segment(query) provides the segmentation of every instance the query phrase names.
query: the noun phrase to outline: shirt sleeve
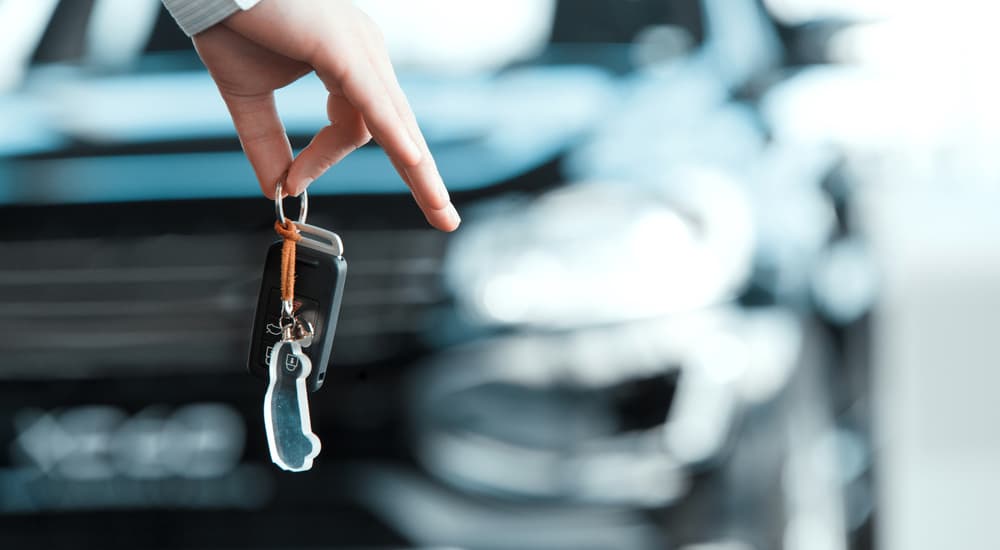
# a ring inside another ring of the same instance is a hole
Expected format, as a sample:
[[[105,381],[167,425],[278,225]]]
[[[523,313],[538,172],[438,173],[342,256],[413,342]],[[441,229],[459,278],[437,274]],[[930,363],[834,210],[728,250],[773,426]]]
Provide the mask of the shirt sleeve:
[[[193,36],[221,21],[239,10],[248,10],[257,4],[261,0],[162,0],[164,5],[184,32],[189,36]]]

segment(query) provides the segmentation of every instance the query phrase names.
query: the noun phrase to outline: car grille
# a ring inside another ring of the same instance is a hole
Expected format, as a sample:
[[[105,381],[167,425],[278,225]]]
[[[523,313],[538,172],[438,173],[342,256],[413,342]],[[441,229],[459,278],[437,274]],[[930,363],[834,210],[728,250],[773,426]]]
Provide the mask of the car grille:
[[[103,205],[95,211],[83,208],[35,207],[10,208],[4,220],[13,226],[0,246],[0,378],[113,376],[122,373],[197,372],[244,367],[263,259],[274,234],[268,230],[270,212],[257,201],[250,207],[243,201],[218,201],[210,206],[224,215],[207,215],[206,205],[181,203],[157,209],[152,205]],[[334,363],[361,363],[415,353],[420,347],[418,337],[429,311],[446,300],[440,281],[441,260],[447,236],[394,217],[395,228],[370,220],[352,227],[335,213],[314,222],[338,231],[345,241],[349,271],[333,358]],[[366,201],[341,198],[336,201],[337,211],[366,211]],[[382,198],[375,213],[404,207],[397,198]],[[326,211],[315,199],[313,212]],[[239,232],[241,210],[246,231]],[[144,210],[153,217],[142,220]]]

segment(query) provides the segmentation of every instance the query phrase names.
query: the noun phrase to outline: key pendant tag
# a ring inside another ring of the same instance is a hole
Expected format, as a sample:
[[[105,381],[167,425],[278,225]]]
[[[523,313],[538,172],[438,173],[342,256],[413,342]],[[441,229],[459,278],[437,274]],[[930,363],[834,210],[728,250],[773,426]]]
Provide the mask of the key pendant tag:
[[[312,369],[311,361],[297,341],[279,341],[272,350],[269,363],[269,381],[264,400],[264,415],[266,435],[272,461],[285,471],[298,472],[310,470],[321,449],[321,441],[312,431],[308,400],[308,391],[306,381]]]

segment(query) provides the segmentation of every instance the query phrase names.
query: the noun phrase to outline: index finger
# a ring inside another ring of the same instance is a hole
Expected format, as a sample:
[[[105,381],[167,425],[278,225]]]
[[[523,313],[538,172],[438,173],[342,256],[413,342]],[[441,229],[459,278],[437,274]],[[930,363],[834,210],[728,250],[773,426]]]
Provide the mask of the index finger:
[[[341,83],[341,89],[348,100],[361,114],[372,135],[385,151],[401,176],[413,192],[418,204],[431,224],[445,231],[452,231],[460,224],[460,218],[451,203],[448,193],[426,146],[421,148],[411,135],[409,125],[400,112],[396,102],[374,63],[356,63],[354,72]],[[415,133],[420,137],[418,128]]]
[[[416,118],[398,81],[388,56],[384,51],[373,53],[372,62],[392,101],[398,115],[402,120],[410,135],[417,143],[421,150],[422,158],[417,165],[406,167],[393,163],[400,175],[410,188],[416,201],[431,224],[445,231],[453,231],[461,223],[461,219],[451,202],[449,194],[417,122]]]
[[[410,136],[403,122],[396,111],[389,95],[372,66],[365,59],[365,63],[356,63],[352,73],[340,85],[347,100],[361,113],[366,125],[375,139],[392,159],[405,166],[413,166],[419,164],[422,158],[422,154],[418,146]]]

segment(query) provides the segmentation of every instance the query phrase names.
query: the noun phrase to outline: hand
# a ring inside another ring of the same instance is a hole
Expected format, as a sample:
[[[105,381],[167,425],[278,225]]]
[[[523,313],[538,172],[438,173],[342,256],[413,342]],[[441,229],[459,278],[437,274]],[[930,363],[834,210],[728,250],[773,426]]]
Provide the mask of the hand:
[[[242,144],[266,196],[273,198],[275,183],[287,169],[286,192],[296,196],[334,164],[373,138],[382,146],[431,225],[447,232],[457,228],[460,220],[391,65],[380,31],[372,21],[348,0],[264,0],[249,10],[237,13],[193,38],[199,54],[213,77],[230,112]],[[314,70],[329,92],[326,109],[330,124],[320,130],[293,162],[291,147],[275,107],[274,91],[292,82]]]

